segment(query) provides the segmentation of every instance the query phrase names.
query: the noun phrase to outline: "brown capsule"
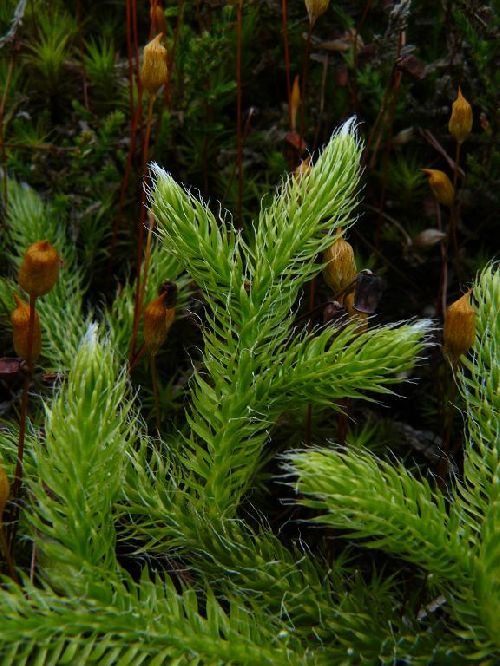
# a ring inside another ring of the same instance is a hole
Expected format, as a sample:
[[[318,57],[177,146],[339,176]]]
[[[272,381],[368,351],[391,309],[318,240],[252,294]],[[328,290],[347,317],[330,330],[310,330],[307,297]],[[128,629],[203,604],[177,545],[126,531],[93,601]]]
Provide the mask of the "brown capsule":
[[[357,323],[360,333],[366,332],[368,328],[368,313],[357,310],[355,306],[355,293],[350,291],[345,297],[344,302],[349,318]]]
[[[448,207],[451,208],[453,204],[455,194],[453,186],[447,174],[440,170],[432,169],[421,169],[427,176],[429,185],[434,195],[439,203]]]
[[[7,501],[10,495],[10,486],[4,467],[0,461],[0,529],[3,524],[3,515]]]
[[[305,0],[306,7],[309,17],[310,25],[313,26],[319,16],[326,12],[330,0]]]
[[[365,269],[358,274],[355,288],[353,305],[356,311],[369,315],[374,314],[381,299],[384,288],[384,283],[382,278],[374,274],[369,269]]]
[[[325,281],[335,295],[339,296],[341,303],[344,296],[340,293],[347,288],[355,279],[357,273],[354,252],[352,246],[342,238],[338,238],[323,254],[323,261],[328,262],[323,271]]]
[[[29,343],[30,317],[30,305],[22,300],[15,294],[16,308],[11,315],[11,320],[13,328],[13,346],[18,356],[28,361],[35,362],[39,357],[41,350],[41,334],[39,316],[34,309],[34,318],[31,351]]]
[[[475,321],[476,313],[470,302],[470,291],[451,304],[447,309],[443,333],[444,346],[443,350],[453,366],[457,364],[461,356],[466,353],[473,345],[475,338]]]
[[[51,290],[58,279],[60,263],[60,258],[56,249],[46,240],[34,242],[26,251],[20,267],[18,280],[20,285],[30,296],[35,297],[43,296]]]
[[[168,295],[168,291],[164,291],[160,296],[149,303],[144,310],[144,344],[146,352],[151,355],[155,355],[164,343],[175,316],[175,306],[171,307],[166,307],[166,300]]]
[[[165,47],[160,43],[164,33],[160,33],[144,47],[144,57],[141,75],[141,79],[143,86],[151,95],[155,95],[160,87],[166,83],[168,78],[167,53]]]
[[[473,119],[472,109],[470,104],[462,94],[459,86],[457,97],[453,103],[452,108],[452,112],[449,120],[448,127],[450,133],[459,144],[463,143],[470,133],[472,129]]]

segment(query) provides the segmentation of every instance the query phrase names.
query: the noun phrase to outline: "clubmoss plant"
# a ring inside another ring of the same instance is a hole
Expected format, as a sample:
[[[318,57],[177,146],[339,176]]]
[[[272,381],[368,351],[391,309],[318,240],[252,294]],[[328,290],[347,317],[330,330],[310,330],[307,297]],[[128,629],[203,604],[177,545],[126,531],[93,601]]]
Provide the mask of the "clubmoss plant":
[[[262,466],[274,455],[271,429],[286,410],[309,404],[338,410],[340,399],[362,396],[370,401],[392,393],[401,373],[410,373],[428,345],[432,324],[427,321],[370,327],[365,333],[347,319],[320,329],[297,325],[296,311],[304,286],[326,267],[315,261],[331,244],[337,229],[352,225],[359,187],[361,147],[352,120],[335,133],[312,167],[300,179],[289,177],[259,215],[253,239],[244,238],[222,210],[218,215],[156,165],[150,199],[163,244],[152,250],[146,300],[154,299],[155,276],[174,280],[180,273],[179,308],[186,302],[186,280],[195,281],[203,296],[201,359],[196,362],[186,394],[185,422],[176,430],[150,436],[125,362],[126,340],[132,330],[134,286],[128,284],[97,325],[78,318],[79,341],[64,360],[65,375],[53,395],[44,396],[44,415],[38,417],[27,440],[25,475],[30,505],[17,532],[34,543],[38,554],[34,583],[20,570],[21,585],[2,578],[0,652],[3,663],[200,664],[313,664],[444,663],[449,655],[459,664],[465,651],[455,632],[462,632],[484,663],[494,663],[496,610],[486,591],[498,577],[495,534],[497,461],[489,437],[498,434],[497,383],[478,381],[478,372],[497,372],[492,356],[499,332],[486,320],[498,303],[498,271],[488,268],[474,289],[479,319],[475,353],[461,382],[470,413],[469,429],[473,448],[451,504],[430,482],[417,479],[407,469],[377,460],[353,442],[349,451],[311,450],[286,454],[303,496],[300,501],[321,512],[315,521],[336,525],[419,566],[433,577],[446,601],[446,621],[421,610],[433,600],[418,577],[418,593],[407,594],[403,582],[407,572],[358,571],[351,548],[333,558],[308,543],[308,536],[282,540],[259,516],[245,521]],[[8,479],[12,477],[16,442],[9,429],[0,429],[0,451]],[[79,283],[69,302],[71,321],[80,312],[84,283]],[[39,219],[48,239],[51,220],[43,207]],[[53,293],[63,295],[66,266]],[[478,416],[474,411],[476,402],[485,402]],[[61,255],[70,243],[62,235]],[[282,498],[291,493],[284,483]],[[13,228],[23,234],[18,219]]]

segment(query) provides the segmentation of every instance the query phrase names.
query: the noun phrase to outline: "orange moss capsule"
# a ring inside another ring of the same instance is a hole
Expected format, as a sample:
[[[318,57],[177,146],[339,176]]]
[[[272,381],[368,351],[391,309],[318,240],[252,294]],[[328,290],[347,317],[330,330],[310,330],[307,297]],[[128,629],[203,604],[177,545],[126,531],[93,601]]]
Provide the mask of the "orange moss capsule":
[[[144,47],[144,57],[141,75],[141,79],[143,86],[151,95],[155,95],[160,87],[166,83],[168,78],[167,53],[165,47],[160,43],[164,33],[160,33]]]
[[[354,252],[352,246],[342,238],[338,238],[323,254],[323,261],[328,262],[323,271],[323,276],[327,284],[335,295],[339,295],[339,300],[342,301],[343,297],[339,292],[345,289],[354,281],[357,273]]]
[[[13,346],[18,356],[26,360],[30,359],[29,340],[30,316],[30,308],[29,304],[22,300],[15,294],[16,308],[11,315],[11,320],[13,328]],[[41,334],[39,316],[35,310],[34,315],[33,334],[31,352],[31,361],[34,362],[38,359],[41,351]]]
[[[459,86],[458,90],[457,97],[453,103],[452,108],[452,112],[449,120],[448,127],[450,133],[459,144],[463,143],[470,133],[472,129],[473,120],[472,107],[462,94]]]
[[[42,296],[50,291],[53,287],[58,279],[60,263],[60,258],[56,249],[46,240],[34,242],[27,250],[24,255],[19,272],[18,280],[21,287],[32,297],[37,297]]]
[[[451,208],[453,204],[455,194],[453,186],[447,174],[440,170],[432,169],[421,169],[427,176],[429,185],[434,195],[439,203],[448,207]]]
[[[159,297],[150,302],[144,309],[144,344],[146,352],[151,355],[155,355],[164,343],[170,328],[175,318],[176,308],[176,293],[177,291],[175,283],[167,282],[162,287],[162,292]]]
[[[311,26],[313,26],[319,16],[326,12],[330,0],[305,0],[305,4],[307,9]]]
[[[470,302],[470,290],[449,306],[447,310],[443,333],[444,346],[443,350],[445,355],[449,358],[450,362],[455,366],[463,354],[467,353],[474,343],[475,337],[475,321],[476,313]]]
[[[0,528],[3,524],[3,515],[7,501],[10,495],[10,487],[8,479],[4,467],[0,461]]]

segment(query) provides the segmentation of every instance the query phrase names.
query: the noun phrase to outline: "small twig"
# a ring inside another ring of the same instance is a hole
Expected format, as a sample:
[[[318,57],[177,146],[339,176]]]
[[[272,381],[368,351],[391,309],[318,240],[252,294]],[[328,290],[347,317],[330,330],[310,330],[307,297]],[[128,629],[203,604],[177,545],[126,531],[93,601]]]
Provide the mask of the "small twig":
[[[430,131],[425,129],[419,128],[419,132],[424,139],[445,159],[448,165],[453,171],[457,170],[457,172],[463,180],[465,173],[448,154],[443,147]]]
[[[385,211],[375,206],[365,204],[366,208],[376,213],[382,217],[396,227],[400,232],[404,238],[407,246],[411,246],[412,242],[412,238],[411,237],[404,228],[403,225]]]

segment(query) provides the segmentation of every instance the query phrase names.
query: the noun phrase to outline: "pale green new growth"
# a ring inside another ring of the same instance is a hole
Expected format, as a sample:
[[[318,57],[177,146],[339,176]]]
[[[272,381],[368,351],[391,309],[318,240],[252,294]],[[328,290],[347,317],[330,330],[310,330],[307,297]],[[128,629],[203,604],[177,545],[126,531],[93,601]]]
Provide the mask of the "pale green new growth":
[[[39,545],[51,568],[55,567],[52,578],[60,583],[63,571],[67,577],[65,589],[69,586],[78,589],[80,575],[85,579],[87,567],[116,569],[114,523],[111,511],[122,485],[125,472],[126,453],[133,430],[129,415],[130,405],[126,398],[126,376],[119,368],[110,346],[99,341],[97,328],[93,325],[88,331],[77,353],[68,379],[47,411],[45,440],[35,447],[34,455],[36,460],[35,481],[31,486],[37,509],[32,520],[38,532]]]
[[[303,400],[331,404],[337,397],[357,394],[361,391],[385,391],[384,385],[394,380],[388,375],[412,367],[425,329],[424,323],[396,332],[386,328],[355,341],[356,334],[353,328],[334,339],[327,355],[325,349],[335,330],[308,335],[294,329],[292,308],[303,284],[321,270],[314,258],[332,242],[331,236],[339,226],[345,227],[350,224],[359,182],[361,148],[352,125],[349,121],[331,140],[310,172],[301,179],[288,178],[269,207],[261,213],[256,231],[255,245],[250,250],[225,215],[218,220],[207,208],[158,167],[152,168],[157,182],[151,195],[152,207],[168,246],[191,276],[203,287],[209,309],[204,335],[204,372],[195,372],[192,407],[186,414],[192,432],[186,439],[185,466],[195,477],[188,482],[211,512],[233,515],[241,497],[248,488],[258,467],[267,438],[267,430],[303,385]],[[357,358],[344,346],[350,341],[356,346]],[[282,369],[283,362],[293,367],[287,376]],[[378,348],[380,353],[372,358],[369,352]],[[380,366],[383,346],[384,365]]]

